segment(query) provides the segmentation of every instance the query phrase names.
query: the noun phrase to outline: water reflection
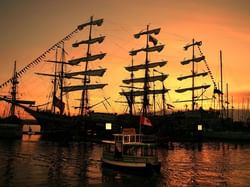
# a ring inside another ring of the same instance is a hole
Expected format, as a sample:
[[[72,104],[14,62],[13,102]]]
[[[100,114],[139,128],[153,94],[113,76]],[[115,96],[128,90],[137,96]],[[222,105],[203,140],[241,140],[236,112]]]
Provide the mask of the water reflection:
[[[159,155],[162,162],[161,173],[148,176],[137,174],[126,173],[116,170],[108,168],[102,168],[100,157],[101,157],[101,145],[81,142],[75,142],[64,144],[43,141],[39,140],[39,136],[35,135],[24,137],[22,141],[0,141],[0,186],[92,186],[182,186],[247,186],[250,182],[250,162],[249,158],[250,152],[250,144],[233,144],[216,142],[199,144],[191,143],[172,143],[167,146],[159,149]]]
[[[173,149],[168,151],[164,150],[160,150],[163,166],[162,171],[164,179],[163,180],[165,185],[172,186],[194,186],[198,185],[205,186],[216,186],[237,185],[248,184],[250,181],[250,177],[244,177],[243,176],[244,180],[238,180],[242,178],[242,175],[245,176],[244,171],[250,171],[250,160],[246,157],[250,152],[250,146],[246,145],[244,148],[234,144],[214,143],[207,143],[200,145],[192,143],[190,144],[186,144],[176,143]],[[243,159],[237,159],[241,157]]]

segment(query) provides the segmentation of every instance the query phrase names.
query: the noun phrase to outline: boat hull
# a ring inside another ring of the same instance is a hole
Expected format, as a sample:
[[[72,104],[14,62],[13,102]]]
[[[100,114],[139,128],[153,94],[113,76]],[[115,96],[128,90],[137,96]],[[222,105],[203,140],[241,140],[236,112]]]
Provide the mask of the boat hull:
[[[119,160],[113,160],[102,158],[102,163],[104,167],[109,167],[121,170],[132,172],[136,172],[140,171],[140,174],[147,173],[158,172],[156,173],[160,172],[161,164],[160,162],[154,163],[155,164],[143,162],[128,162],[121,159]]]

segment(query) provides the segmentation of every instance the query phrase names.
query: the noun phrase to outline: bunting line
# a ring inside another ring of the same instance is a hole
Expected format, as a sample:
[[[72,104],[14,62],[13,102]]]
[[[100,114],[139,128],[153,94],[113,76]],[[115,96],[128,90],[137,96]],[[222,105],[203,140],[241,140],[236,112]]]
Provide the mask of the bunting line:
[[[18,72],[17,73],[17,77],[19,78],[30,69],[34,67],[39,64],[39,63],[43,61],[43,60],[47,55],[48,54],[52,51],[56,49],[56,47],[60,46],[60,44],[61,44],[72,38],[74,34],[78,33],[81,30],[77,27],[74,31],[69,34],[61,40],[48,49],[38,57],[23,68]],[[11,77],[11,78],[1,84],[0,85],[0,89],[7,86],[9,83],[13,81],[13,77]]]

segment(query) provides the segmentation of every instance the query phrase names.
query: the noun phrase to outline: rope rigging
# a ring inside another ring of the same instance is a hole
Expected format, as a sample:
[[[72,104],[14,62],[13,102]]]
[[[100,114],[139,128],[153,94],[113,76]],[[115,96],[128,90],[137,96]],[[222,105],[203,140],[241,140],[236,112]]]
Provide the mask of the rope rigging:
[[[204,62],[209,74],[214,86],[214,88],[216,91],[217,89],[218,91],[217,86],[215,82],[214,77],[210,69],[206,60],[207,59],[203,59]],[[201,50],[199,45],[198,47],[199,51],[202,56],[204,56],[204,55]]]
[[[76,29],[62,39],[58,42],[48,49],[38,57],[23,68],[18,72],[17,73],[17,78],[19,78],[30,69],[37,65],[41,62],[43,62],[43,60],[50,52],[54,50],[63,43],[73,37],[73,35],[77,33],[83,29],[79,25]],[[11,77],[11,78],[4,82],[5,83],[0,84],[0,89],[7,86],[7,85],[13,81],[13,77]]]

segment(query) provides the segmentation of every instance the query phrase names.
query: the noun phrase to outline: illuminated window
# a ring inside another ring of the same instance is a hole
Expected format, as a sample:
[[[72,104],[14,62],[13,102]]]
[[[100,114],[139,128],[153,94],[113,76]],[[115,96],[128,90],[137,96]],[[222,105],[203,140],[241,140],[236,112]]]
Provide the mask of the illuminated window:
[[[198,131],[202,131],[202,125],[198,125],[197,128],[198,126]]]
[[[106,123],[105,126],[106,131],[107,130],[111,130],[112,128],[112,124],[110,123]]]

